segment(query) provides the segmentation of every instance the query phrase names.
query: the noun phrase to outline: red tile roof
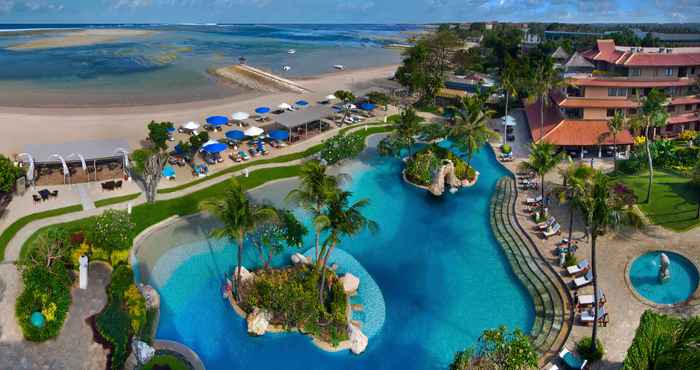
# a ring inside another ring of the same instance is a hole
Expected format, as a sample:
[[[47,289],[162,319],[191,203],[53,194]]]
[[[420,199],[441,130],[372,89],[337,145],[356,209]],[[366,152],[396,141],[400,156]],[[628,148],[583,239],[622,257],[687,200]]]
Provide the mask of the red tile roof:
[[[700,103],[700,95],[696,95],[694,96],[689,96],[672,98],[670,102],[671,105],[680,105],[689,104]]]
[[[591,98],[569,97],[562,101],[558,106],[565,108],[637,108],[640,104],[628,99],[595,99]]]
[[[540,128],[541,99],[539,99],[533,103],[525,105],[525,111],[532,138],[534,141],[539,140],[539,138],[547,133],[563,120],[563,116],[556,105],[551,98],[548,98],[550,103],[544,106],[544,117],[543,132]]]
[[[700,51],[696,48],[673,48],[671,53],[661,53],[659,48],[653,48],[636,52],[631,51],[635,48],[616,47],[614,40],[607,39],[597,40],[596,48],[581,52],[584,57],[592,61],[603,61],[611,64],[622,65],[630,67],[640,67],[644,66],[655,67],[694,66],[700,65]]]
[[[617,87],[631,87],[642,88],[665,87],[687,86],[691,86],[696,82],[692,79],[686,78],[662,80],[638,80],[626,79],[604,78],[572,78],[568,80],[572,85],[579,86]]]
[[[607,121],[603,120],[564,120],[544,136],[543,140],[556,145],[565,146],[581,146],[604,145],[613,145],[613,138],[609,131]],[[615,143],[621,145],[632,144],[634,140],[631,134],[628,130],[624,130],[615,136]]]
[[[598,52],[593,58],[593,60],[600,61],[604,61],[610,63],[615,63],[620,57],[625,54],[621,51],[616,51],[615,46],[614,40],[608,39],[602,40],[597,40],[597,48]]]
[[[679,124],[691,122],[700,121],[700,115],[696,112],[692,112],[690,113],[683,114],[672,116],[668,119],[667,125],[668,124],[670,125],[675,124]]]
[[[685,66],[691,66],[700,65],[700,53],[670,53],[666,54],[660,53],[633,53],[622,63],[626,66],[653,66],[662,67]]]

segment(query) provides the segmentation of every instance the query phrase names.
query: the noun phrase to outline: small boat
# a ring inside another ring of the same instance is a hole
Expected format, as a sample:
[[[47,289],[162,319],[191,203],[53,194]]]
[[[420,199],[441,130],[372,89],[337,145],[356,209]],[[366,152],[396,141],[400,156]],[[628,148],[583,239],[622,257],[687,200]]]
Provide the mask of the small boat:
[[[296,50],[294,49],[290,49],[286,52],[289,54],[295,54],[296,52]]]
[[[333,65],[333,69],[334,68],[338,70],[344,70],[344,66],[343,65],[339,65],[339,64],[337,65]]]
[[[282,69],[283,71],[287,71],[291,70],[291,67],[289,65],[284,65],[283,67],[282,65]]]

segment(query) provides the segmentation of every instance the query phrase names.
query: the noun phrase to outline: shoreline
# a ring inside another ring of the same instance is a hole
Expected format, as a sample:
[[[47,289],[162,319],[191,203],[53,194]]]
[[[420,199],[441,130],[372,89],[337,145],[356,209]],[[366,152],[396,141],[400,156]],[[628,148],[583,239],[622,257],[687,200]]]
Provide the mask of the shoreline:
[[[123,138],[134,148],[139,147],[147,132],[146,124],[152,120],[173,122],[177,126],[189,121],[203,122],[206,117],[213,115],[224,115],[228,116],[237,111],[251,112],[258,106],[276,106],[283,102],[292,103],[302,98],[314,103],[329,94],[341,89],[353,89],[359,94],[376,86],[394,84],[388,80],[396,70],[396,64],[378,67],[322,74],[303,81],[304,86],[311,92],[305,93],[284,92],[276,93],[245,93],[241,96],[184,103],[139,106],[42,108],[28,108],[0,106],[0,121],[8,123],[4,127],[6,134],[0,137],[0,146],[3,154],[11,156],[22,151],[25,144],[54,144],[72,141]]]
[[[11,45],[5,48],[7,50],[19,52],[38,50],[62,48],[82,46],[88,46],[98,44],[118,42],[125,38],[134,37],[147,37],[153,35],[157,31],[146,30],[124,29],[113,29],[84,29],[55,31],[56,35],[50,35],[51,31],[46,33],[46,37],[17,44]]]

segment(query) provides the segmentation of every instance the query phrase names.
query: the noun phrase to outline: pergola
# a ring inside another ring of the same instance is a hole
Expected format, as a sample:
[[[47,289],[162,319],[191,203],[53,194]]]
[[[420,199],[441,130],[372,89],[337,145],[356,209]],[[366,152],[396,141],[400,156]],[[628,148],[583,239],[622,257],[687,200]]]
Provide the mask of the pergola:
[[[307,136],[309,125],[318,122],[321,130],[323,129],[323,125],[321,124],[325,119],[327,117],[331,116],[333,112],[331,108],[327,106],[316,105],[290,112],[286,112],[275,117],[276,123],[285,128],[289,133],[290,141],[293,135],[292,130],[302,127],[304,127],[305,136]]]

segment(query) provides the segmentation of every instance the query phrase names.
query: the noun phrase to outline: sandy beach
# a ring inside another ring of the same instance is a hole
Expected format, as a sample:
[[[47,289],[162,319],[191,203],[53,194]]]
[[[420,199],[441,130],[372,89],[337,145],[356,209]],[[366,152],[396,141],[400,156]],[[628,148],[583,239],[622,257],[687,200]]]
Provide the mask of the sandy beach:
[[[26,51],[42,49],[84,46],[113,42],[128,37],[143,37],[151,35],[155,31],[124,29],[86,29],[88,30],[70,31],[64,31],[53,33],[47,33],[47,37],[8,47],[7,50],[20,51]]]
[[[0,137],[0,153],[13,157],[22,151],[25,144],[32,143],[46,144],[80,140],[123,138],[127,140],[133,148],[139,147],[146,134],[146,124],[152,120],[161,121],[172,121],[177,127],[189,121],[202,122],[208,115],[229,115],[238,111],[252,112],[258,106],[276,106],[282,102],[293,103],[301,98],[314,102],[339,89],[350,89],[360,94],[374,86],[391,84],[388,80],[396,70],[396,65],[381,67],[359,70],[330,73],[298,82],[311,92],[303,94],[287,92],[254,94],[221,99],[188,103],[151,106],[100,108],[30,108],[0,107],[0,121],[5,132]]]

